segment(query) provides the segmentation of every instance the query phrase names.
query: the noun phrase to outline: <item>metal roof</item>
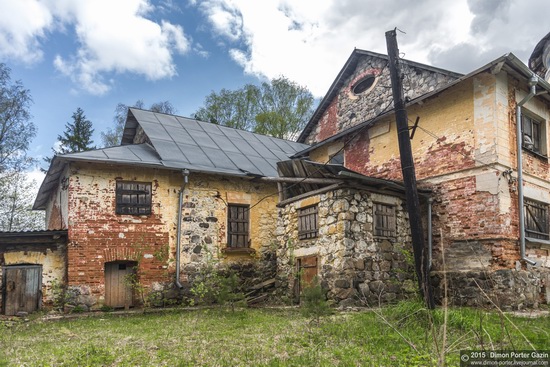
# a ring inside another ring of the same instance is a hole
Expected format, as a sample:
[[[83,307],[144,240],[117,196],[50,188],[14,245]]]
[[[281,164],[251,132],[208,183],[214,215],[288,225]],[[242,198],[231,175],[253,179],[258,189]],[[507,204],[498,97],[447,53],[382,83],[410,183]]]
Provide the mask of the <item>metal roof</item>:
[[[187,169],[193,172],[200,172],[216,174],[243,176],[247,175],[273,177],[277,176],[277,162],[283,160],[308,147],[308,145],[253,133],[178,116],[159,113],[130,107],[122,139],[121,146],[55,156],[51,163],[47,174],[38,192],[33,209],[44,210],[51,192],[56,189],[67,161],[97,162],[169,169]]]
[[[173,168],[212,173],[240,175],[248,174],[271,177],[277,176],[277,170],[276,165],[278,161],[287,159],[292,155],[309,146],[303,144],[209,123],[178,116],[163,114],[134,108],[130,108],[127,122],[122,141],[123,147],[134,143],[139,132],[138,126],[142,128],[150,143],[155,150],[165,166]]]

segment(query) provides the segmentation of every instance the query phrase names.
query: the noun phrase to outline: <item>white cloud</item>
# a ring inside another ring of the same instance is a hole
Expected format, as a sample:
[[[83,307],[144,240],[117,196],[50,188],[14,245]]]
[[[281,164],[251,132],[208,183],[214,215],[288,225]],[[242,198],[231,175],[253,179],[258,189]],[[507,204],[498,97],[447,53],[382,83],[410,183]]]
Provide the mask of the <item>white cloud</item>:
[[[111,88],[112,80],[106,80],[106,76],[112,73],[128,73],[141,74],[152,81],[177,75],[173,57],[174,53],[185,54],[189,49],[189,43],[181,26],[164,21],[159,24],[146,18],[154,9],[146,0],[127,0],[121,1],[95,0],[78,2],[67,1],[59,6],[59,12],[67,22],[74,21],[80,47],[76,55],[66,58],[57,54],[54,64],[59,71],[69,76],[84,89],[94,94],[104,94]]]
[[[41,60],[43,55],[40,46],[40,42],[44,37],[49,28],[52,26],[53,18],[51,12],[44,3],[37,0],[0,0],[0,56],[6,58],[20,60],[28,64],[36,62]]]
[[[386,54],[385,32],[397,27],[407,34],[397,33],[400,50],[408,59],[461,72],[468,72],[501,55],[505,52],[513,52],[525,61],[540,38],[548,32],[546,19],[550,9],[550,4],[545,0],[458,0],[450,3],[437,0],[425,0],[418,2],[399,0],[387,2],[369,0],[327,1],[304,0],[300,1],[280,0],[247,1],[243,0],[207,0],[197,3],[211,24],[214,35],[223,39],[230,47],[229,55],[248,73],[259,76],[273,78],[282,74],[307,87],[317,96],[323,96],[355,47]]]
[[[40,47],[40,42],[48,32],[58,31],[69,32],[76,31],[77,49],[73,55],[55,55],[54,66],[82,89],[95,94],[103,94],[111,88],[112,82],[109,78],[115,73],[132,73],[142,75],[151,80],[169,78],[177,74],[173,56],[177,54],[184,54],[190,50],[189,42],[181,25],[173,24],[164,20],[157,22],[150,18],[155,15],[156,8],[147,0],[102,0],[86,1],[64,0],[0,0],[0,56],[10,57],[30,63],[40,60],[43,53]],[[175,6],[170,2],[163,2],[157,12],[164,12],[167,6]]]

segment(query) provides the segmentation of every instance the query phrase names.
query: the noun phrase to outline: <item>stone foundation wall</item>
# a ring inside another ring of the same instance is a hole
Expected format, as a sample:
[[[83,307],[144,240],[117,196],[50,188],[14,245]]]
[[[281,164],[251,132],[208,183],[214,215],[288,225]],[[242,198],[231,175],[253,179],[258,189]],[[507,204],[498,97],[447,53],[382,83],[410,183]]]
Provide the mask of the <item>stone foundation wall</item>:
[[[384,303],[408,297],[416,292],[416,284],[413,280],[414,266],[412,262],[408,217],[403,207],[403,200],[397,197],[377,194],[355,189],[340,189],[289,204],[280,210],[277,232],[279,247],[277,251],[277,261],[278,269],[277,278],[281,295],[292,297],[297,277],[296,259],[308,256],[317,256],[317,274],[322,286],[327,292],[327,297],[339,306],[364,305],[376,306],[380,303]],[[391,238],[378,238],[373,235],[373,206],[376,201],[395,206],[396,220],[396,235]],[[317,238],[306,240],[298,240],[298,209],[317,204],[319,232]]]
[[[462,272],[454,271],[446,273],[447,295],[450,304],[458,306],[470,306],[494,308],[496,306],[503,310],[537,309],[541,304],[550,304],[550,269],[538,267],[526,270],[518,269],[502,269],[491,271],[466,271]],[[436,290],[435,295],[437,303],[441,303],[445,292],[445,285],[443,272],[432,272],[432,283]]]

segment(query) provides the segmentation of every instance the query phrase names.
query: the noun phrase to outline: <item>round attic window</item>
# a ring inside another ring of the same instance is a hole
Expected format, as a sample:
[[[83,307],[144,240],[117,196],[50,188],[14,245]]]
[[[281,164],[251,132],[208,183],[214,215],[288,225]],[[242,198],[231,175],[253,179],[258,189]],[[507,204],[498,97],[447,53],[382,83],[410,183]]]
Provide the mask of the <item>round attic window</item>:
[[[362,78],[352,87],[352,91],[354,95],[359,95],[367,91],[373,86],[376,79],[375,75],[370,74]]]

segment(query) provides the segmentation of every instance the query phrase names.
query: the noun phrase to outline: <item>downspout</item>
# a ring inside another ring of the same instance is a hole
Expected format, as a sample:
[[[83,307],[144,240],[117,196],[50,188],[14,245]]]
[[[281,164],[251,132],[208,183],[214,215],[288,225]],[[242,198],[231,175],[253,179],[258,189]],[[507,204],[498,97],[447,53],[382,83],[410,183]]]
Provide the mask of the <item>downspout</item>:
[[[520,244],[520,259],[531,265],[536,265],[535,261],[531,260],[526,257],[525,236],[525,224],[524,201],[523,184],[522,161],[522,149],[523,137],[521,125],[521,118],[522,116],[521,107],[531,99],[536,93],[536,85],[538,81],[538,77],[533,73],[528,83],[530,90],[529,94],[522,99],[517,105],[516,110],[516,132],[517,154],[517,179],[518,201],[519,226]]]
[[[182,186],[179,192],[178,214],[177,217],[177,226],[176,249],[176,266],[175,285],[180,289],[184,287],[180,282],[180,263],[181,241],[182,214],[183,198],[183,194],[185,189],[188,182],[189,171],[186,169],[182,171],[184,179]]]
[[[433,245],[432,224],[432,210],[433,200],[430,196],[430,198],[428,198],[428,216],[427,220],[428,224],[428,269],[432,269],[433,249]]]

